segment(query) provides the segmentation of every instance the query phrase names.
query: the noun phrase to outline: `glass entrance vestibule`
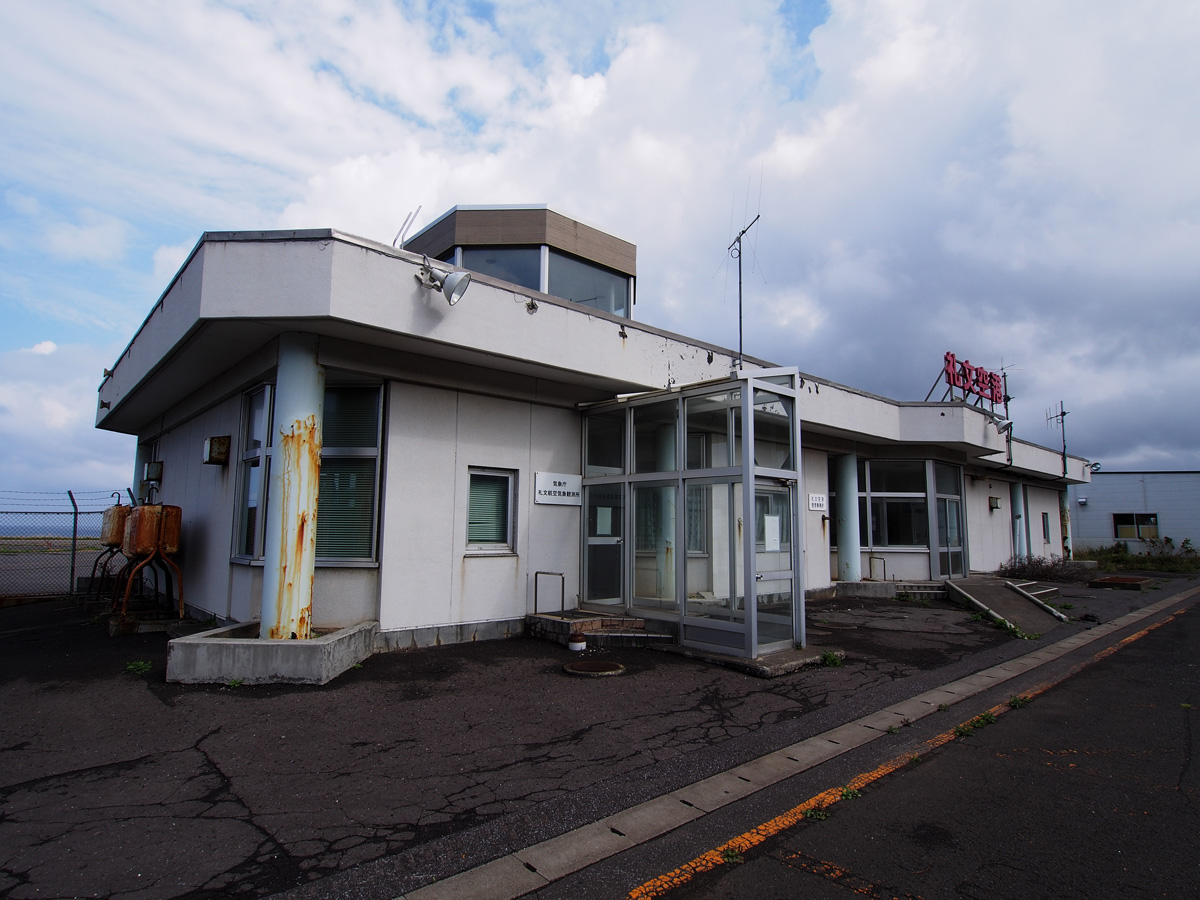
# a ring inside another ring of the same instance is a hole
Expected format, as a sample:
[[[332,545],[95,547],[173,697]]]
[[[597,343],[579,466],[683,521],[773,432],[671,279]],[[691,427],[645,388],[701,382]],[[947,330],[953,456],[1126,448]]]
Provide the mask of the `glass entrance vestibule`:
[[[798,496],[800,449],[796,395],[797,369],[737,371],[730,378],[624,398],[591,408],[585,416],[582,606],[676,623],[680,641],[687,646],[750,658],[805,643]]]

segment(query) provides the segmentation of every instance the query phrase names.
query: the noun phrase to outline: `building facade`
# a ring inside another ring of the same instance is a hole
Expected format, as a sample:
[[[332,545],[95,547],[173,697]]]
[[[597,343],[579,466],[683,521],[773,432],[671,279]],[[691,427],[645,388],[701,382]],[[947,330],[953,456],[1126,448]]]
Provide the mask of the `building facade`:
[[[1070,508],[1077,549],[1108,547],[1119,541],[1126,543],[1132,552],[1145,552],[1151,547],[1148,542],[1169,538],[1177,549],[1185,540],[1190,540],[1193,546],[1200,542],[1200,472],[1190,471],[1135,472],[1094,472],[1088,484],[1073,485],[1069,490]]]
[[[478,271],[446,301],[451,264],[331,230],[205,234],[99,388],[97,426],[139,436],[134,489],[144,499],[153,472],[161,501],[183,507],[181,563],[188,605],[203,616],[243,622],[261,618],[263,638],[305,637],[309,630],[378,621],[381,649],[517,634],[530,612],[564,606],[623,611],[657,621],[684,643],[749,656],[804,642],[804,595],[844,580],[940,580],[993,569],[1013,555],[1061,555],[1070,542],[1065,487],[1089,478],[1085,460],[1018,440],[981,404],[896,402],[761,360],[668,332],[632,321],[633,262],[599,254],[611,291],[601,304],[590,294],[571,300]],[[497,232],[505,248],[536,245],[545,276],[561,221],[549,231]],[[458,260],[474,239],[452,221],[440,254]],[[577,264],[590,245],[580,240],[564,251]],[[629,291],[623,308],[613,284],[624,278]],[[209,452],[228,438],[228,457]]]

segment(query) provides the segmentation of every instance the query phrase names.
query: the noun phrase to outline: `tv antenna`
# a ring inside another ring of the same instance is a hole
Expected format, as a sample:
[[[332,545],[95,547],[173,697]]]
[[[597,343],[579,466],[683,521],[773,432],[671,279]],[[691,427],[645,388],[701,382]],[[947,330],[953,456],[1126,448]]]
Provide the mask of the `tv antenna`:
[[[758,214],[749,224],[742,229],[727,248],[733,258],[738,261],[738,307],[739,329],[738,355],[737,366],[739,370],[743,368],[743,290],[742,267],[742,239],[760,218],[762,214]]]
[[[1048,409],[1046,419],[1048,428],[1052,427],[1062,432],[1062,474],[1065,479],[1068,473],[1065,427],[1065,418],[1069,413],[1064,407],[1061,399],[1056,406]]]
[[[415,221],[421,210],[422,206],[419,204],[415,211],[409,213],[393,241],[392,247],[396,248],[403,249],[404,238],[408,230]]]

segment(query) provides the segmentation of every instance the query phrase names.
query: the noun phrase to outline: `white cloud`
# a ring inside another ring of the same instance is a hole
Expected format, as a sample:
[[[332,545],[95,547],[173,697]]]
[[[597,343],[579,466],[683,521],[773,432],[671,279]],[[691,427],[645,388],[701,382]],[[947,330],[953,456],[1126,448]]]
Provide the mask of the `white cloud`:
[[[102,369],[120,349],[116,347],[67,346],[53,349],[53,342],[42,342],[29,350],[0,353],[0,397],[5,397],[0,412],[0,443],[6,448],[3,485],[32,491],[117,489],[128,482],[132,466],[133,438],[121,435],[99,433],[93,428],[97,387]]]
[[[1187,384],[1200,336],[1194,305],[1200,282],[1200,169],[1193,162],[1200,135],[1191,86],[1200,82],[1200,12],[1186,4],[1141,6],[1080,0],[1025,4],[836,0],[808,46],[791,33],[776,2],[605,0],[579,7],[505,0],[480,19],[468,4],[361,4],[346,0],[230,5],[115,1],[99,10],[65,0],[0,8],[0,166],[8,213],[0,234],[0,300],[9,316],[29,316],[2,347],[29,347],[55,326],[129,336],[204,229],[334,226],[390,243],[406,214],[422,204],[419,228],[453,204],[545,202],[638,244],[638,318],[728,346],[737,342],[736,280],[729,277],[728,242],[758,212],[745,278],[746,351],[879,393],[920,400],[948,348],[985,365],[1012,364],[1019,434],[1044,439],[1043,409],[1061,397],[1075,410],[1067,424],[1089,454],[1162,460],[1113,433],[1109,409],[1128,418],[1126,433],[1153,432],[1177,465],[1200,468],[1197,401],[1177,389],[1172,410],[1161,385]],[[31,246],[27,233],[46,235],[45,247]]]
[[[159,247],[153,252],[153,276],[155,284],[165,287],[182,266],[196,244],[190,241],[179,244]]]
[[[29,348],[29,352],[39,355],[49,355],[54,353],[58,348],[57,344],[48,340],[40,342]]]
[[[103,214],[91,209],[83,209],[80,213],[80,223],[54,222],[45,226],[45,237],[48,248],[54,255],[70,260],[86,260],[96,262],[116,262],[124,255],[129,229],[128,223],[115,217]]]

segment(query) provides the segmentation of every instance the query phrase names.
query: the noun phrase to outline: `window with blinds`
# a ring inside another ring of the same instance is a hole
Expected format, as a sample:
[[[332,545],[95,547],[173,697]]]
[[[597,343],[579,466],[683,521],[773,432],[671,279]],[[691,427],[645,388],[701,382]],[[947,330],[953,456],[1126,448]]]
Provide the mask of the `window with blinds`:
[[[316,552],[317,558],[345,560],[370,560],[375,558],[381,406],[381,391],[378,385],[336,385],[325,388],[322,451],[318,503]]]
[[[494,550],[501,549],[512,550],[513,492],[515,480],[515,472],[500,470],[470,469],[469,476],[467,543],[469,548]]]

